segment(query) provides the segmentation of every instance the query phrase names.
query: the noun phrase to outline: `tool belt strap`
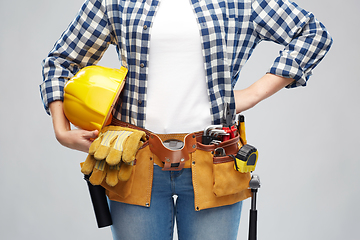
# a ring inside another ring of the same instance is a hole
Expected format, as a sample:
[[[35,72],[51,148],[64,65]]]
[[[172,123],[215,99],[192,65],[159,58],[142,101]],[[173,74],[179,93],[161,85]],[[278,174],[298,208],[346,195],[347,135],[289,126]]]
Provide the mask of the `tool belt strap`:
[[[201,143],[202,136],[203,132],[201,131],[192,133],[174,134],[156,134],[146,129],[144,129],[128,123],[126,123],[117,119],[113,118],[112,125],[120,126],[139,130],[144,131],[148,140],[140,149],[145,147],[149,145],[151,152],[155,154],[158,159],[154,159],[156,164],[164,168],[161,170],[172,171],[178,171],[185,167],[185,168],[189,168],[191,164],[189,162],[189,154],[193,153],[197,149],[209,152],[213,152],[215,149],[220,147],[224,149],[227,155],[231,154],[236,154],[239,148],[238,144],[239,142],[239,137],[238,135],[234,138],[221,143],[217,145],[205,145]],[[173,139],[183,141],[184,145],[182,149],[178,150],[172,150],[164,146],[163,142],[170,139]],[[226,159],[231,159],[227,156]],[[215,159],[213,163],[216,163]]]
[[[187,168],[190,167],[189,161],[189,155],[196,150],[197,144],[197,139],[201,139],[202,132],[191,133],[187,134],[156,134],[146,129],[141,128],[131,124],[126,123],[114,118],[112,121],[112,125],[120,126],[140,130],[145,132],[148,140],[142,147],[143,148],[148,145],[149,145],[151,152],[155,154],[158,157],[154,159],[156,164],[164,168],[161,170],[172,171],[178,171],[185,167]],[[184,142],[183,148],[179,150],[172,150],[164,146],[163,142],[171,139],[175,139]]]
[[[239,135],[236,135],[234,138],[227,140],[216,145],[215,144],[209,145],[202,144],[201,141],[198,141],[197,144],[197,149],[205,151],[210,152],[214,151],[216,148],[224,148],[225,151],[227,155],[232,154],[236,154],[239,148],[239,144],[238,146],[240,140]]]

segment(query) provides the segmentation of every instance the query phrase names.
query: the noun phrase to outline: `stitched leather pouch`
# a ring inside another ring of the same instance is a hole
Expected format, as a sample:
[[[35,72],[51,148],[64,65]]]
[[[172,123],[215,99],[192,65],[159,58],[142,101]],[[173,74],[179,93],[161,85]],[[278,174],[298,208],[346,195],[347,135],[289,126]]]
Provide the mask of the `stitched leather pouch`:
[[[213,172],[214,181],[213,190],[214,194],[219,197],[233,194],[238,193],[248,188],[249,184],[249,174],[237,172],[234,168],[234,162],[232,158],[227,156],[228,157],[214,157]]]
[[[226,141],[216,146],[212,145],[206,145],[198,144],[198,148],[207,151],[213,151],[217,148],[222,148],[225,150],[226,156],[220,157],[213,157],[213,163],[212,167],[213,171],[213,193],[218,197],[230,195],[238,193],[248,188],[248,184],[250,179],[248,174],[244,174],[239,172],[234,169],[234,162],[232,158],[227,155],[236,155],[238,150],[242,145],[240,141],[239,136],[234,138]]]
[[[198,211],[204,209],[227,205],[229,205],[243,200],[251,196],[251,192],[248,188],[248,184],[250,179],[250,174],[244,174],[241,179],[235,178],[233,176],[234,169],[229,169],[229,166],[232,166],[233,162],[228,162],[224,163],[220,161],[214,164],[213,153],[199,149],[191,154],[193,183],[195,198],[195,210]],[[242,187],[236,187],[234,186],[241,183]],[[229,179],[226,178],[230,175]]]
[[[132,204],[149,207],[150,205],[151,194],[153,173],[153,153],[149,150],[148,140],[139,150],[136,155],[135,165],[133,167],[131,176],[129,180],[125,182],[119,182],[116,186],[112,187],[108,186],[105,181],[101,185],[106,189],[106,193],[109,199],[116,201]],[[134,126],[120,121],[116,119],[112,119],[112,124],[118,126],[128,127],[136,129],[143,130]],[[146,131],[147,137],[151,134],[147,131]]]

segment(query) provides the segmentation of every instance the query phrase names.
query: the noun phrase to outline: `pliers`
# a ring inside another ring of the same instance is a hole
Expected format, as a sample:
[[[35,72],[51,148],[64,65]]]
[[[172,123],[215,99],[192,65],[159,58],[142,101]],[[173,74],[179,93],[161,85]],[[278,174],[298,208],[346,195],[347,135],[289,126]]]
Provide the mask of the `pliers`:
[[[237,130],[236,126],[233,123],[233,115],[231,114],[230,107],[229,103],[225,102],[224,105],[224,109],[222,123],[223,127],[222,129],[230,135],[224,135],[222,141],[225,141],[234,138]]]

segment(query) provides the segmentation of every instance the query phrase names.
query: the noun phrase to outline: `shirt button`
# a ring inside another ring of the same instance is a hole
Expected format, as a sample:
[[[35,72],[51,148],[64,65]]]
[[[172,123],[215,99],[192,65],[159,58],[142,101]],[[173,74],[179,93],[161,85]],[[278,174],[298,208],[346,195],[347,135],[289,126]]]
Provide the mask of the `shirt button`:
[[[138,100],[139,105],[143,104],[142,103],[142,100]]]
[[[148,26],[146,25],[144,25],[143,28],[145,30],[147,30]]]
[[[140,66],[142,68],[145,66],[144,63],[141,63]]]

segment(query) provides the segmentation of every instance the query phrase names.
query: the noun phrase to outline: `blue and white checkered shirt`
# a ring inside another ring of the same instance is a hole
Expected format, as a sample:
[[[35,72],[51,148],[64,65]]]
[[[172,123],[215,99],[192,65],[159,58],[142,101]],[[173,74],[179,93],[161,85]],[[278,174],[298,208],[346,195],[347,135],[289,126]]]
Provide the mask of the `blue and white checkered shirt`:
[[[324,26],[309,12],[286,0],[191,0],[201,34],[203,53],[212,119],[213,124],[220,124],[224,103],[228,102],[234,114],[235,104],[233,94],[233,89],[238,79],[239,73],[257,45],[263,40],[272,41],[285,46],[267,72],[296,80],[288,87],[305,86],[312,70],[326,54],[330,47],[332,40]],[[47,111],[49,103],[56,100],[63,100],[63,89],[65,82],[75,74],[82,67],[96,64],[100,59],[110,44],[115,44],[122,64],[127,66],[129,70],[122,96],[122,104],[116,105],[114,117],[141,127],[145,127],[146,87],[148,70],[150,31],[155,13],[159,4],[159,0],[86,0],[77,16],[62,35],[43,63],[43,74],[44,80],[40,87],[42,99]]]

